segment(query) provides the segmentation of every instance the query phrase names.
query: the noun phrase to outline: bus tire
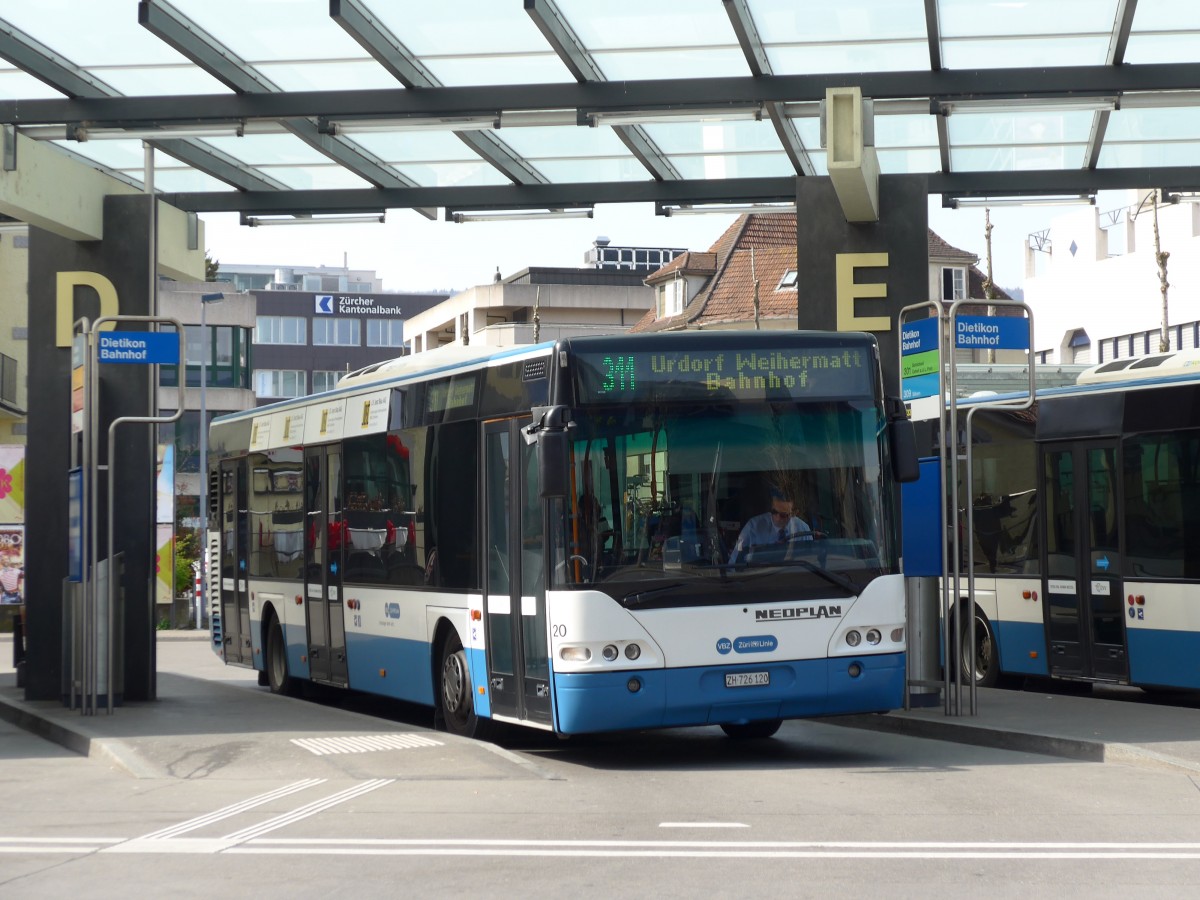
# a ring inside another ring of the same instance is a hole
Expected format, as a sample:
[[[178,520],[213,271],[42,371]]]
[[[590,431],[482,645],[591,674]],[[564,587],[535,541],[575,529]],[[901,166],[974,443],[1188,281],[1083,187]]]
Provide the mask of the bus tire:
[[[441,659],[437,689],[438,706],[436,720],[447,732],[460,736],[482,740],[489,739],[492,721],[479,718],[475,712],[472,685],[466,654],[456,633],[452,632],[442,642]]]
[[[272,615],[267,626],[266,657],[265,664],[268,687],[272,693],[292,697],[296,692],[296,683],[294,678],[289,675],[286,644],[278,617]]]
[[[776,734],[782,724],[782,719],[770,719],[739,723],[721,723],[720,727],[729,738],[737,740],[748,740],[769,738]]]
[[[1000,679],[1000,665],[998,647],[992,625],[985,615],[978,607],[974,607],[975,647],[970,647],[970,620],[961,617],[961,656],[960,663],[963,682],[969,685],[971,676],[971,661],[973,655],[975,668],[975,683],[977,687],[992,687],[997,685]]]

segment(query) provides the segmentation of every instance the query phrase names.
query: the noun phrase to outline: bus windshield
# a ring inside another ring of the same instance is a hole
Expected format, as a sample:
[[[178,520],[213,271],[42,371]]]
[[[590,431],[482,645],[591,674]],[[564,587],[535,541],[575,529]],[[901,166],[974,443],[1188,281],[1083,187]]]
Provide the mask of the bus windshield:
[[[881,463],[886,443],[883,416],[870,400],[833,400],[809,403],[632,404],[620,407],[593,407],[576,412],[571,434],[572,492],[568,500],[563,560],[553,573],[556,588],[596,587],[632,608],[746,602],[748,590],[763,599],[786,596],[794,599],[855,596],[876,576],[898,571],[895,539],[885,518],[886,500]]]

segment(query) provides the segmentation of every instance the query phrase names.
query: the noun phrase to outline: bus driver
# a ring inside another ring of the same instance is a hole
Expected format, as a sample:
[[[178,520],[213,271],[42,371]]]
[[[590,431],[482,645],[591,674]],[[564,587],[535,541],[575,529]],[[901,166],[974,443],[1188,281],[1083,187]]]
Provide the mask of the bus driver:
[[[729,565],[745,559],[753,547],[775,544],[785,544],[793,540],[813,540],[814,534],[808,523],[793,514],[793,501],[773,487],[770,492],[770,507],[768,511],[750,518],[741,531],[730,557]]]

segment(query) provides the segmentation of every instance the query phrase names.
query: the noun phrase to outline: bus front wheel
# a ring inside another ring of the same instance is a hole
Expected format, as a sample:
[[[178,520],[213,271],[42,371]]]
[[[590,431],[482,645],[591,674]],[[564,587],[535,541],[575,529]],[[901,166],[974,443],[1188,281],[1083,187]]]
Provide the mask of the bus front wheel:
[[[481,719],[476,715],[470,676],[465,652],[457,635],[451,634],[442,642],[442,648],[438,697],[438,710],[440,722],[446,731],[460,736],[484,740],[488,737],[490,721]]]
[[[992,687],[998,683],[1000,672],[998,649],[992,625],[982,611],[975,607],[974,612],[974,646],[971,645],[969,629],[970,620],[963,618],[961,628],[961,670],[964,683],[970,684],[973,659],[975,683],[979,687]]]
[[[728,737],[739,740],[764,739],[773,736],[779,729],[782,723],[782,719],[770,719],[740,723],[722,723],[720,727]]]

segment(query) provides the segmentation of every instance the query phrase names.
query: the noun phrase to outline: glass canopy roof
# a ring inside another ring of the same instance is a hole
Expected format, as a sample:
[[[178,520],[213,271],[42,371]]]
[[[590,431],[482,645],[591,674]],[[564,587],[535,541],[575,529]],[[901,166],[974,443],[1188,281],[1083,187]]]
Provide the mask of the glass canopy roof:
[[[1200,190],[1200,5],[1191,0],[646,0],[448,0],[434,4],[380,0],[0,0],[0,121],[9,133],[43,141],[136,185],[146,178],[144,140],[154,146],[154,187],[183,209],[268,214],[344,213],[389,208],[566,209],[627,200],[655,200],[663,211],[692,204],[791,201],[796,176],[827,174],[820,116],[825,87],[859,86],[873,108],[872,140],[883,174],[923,174],[947,201],[969,196],[1090,195],[1101,189],[1137,187]]]

